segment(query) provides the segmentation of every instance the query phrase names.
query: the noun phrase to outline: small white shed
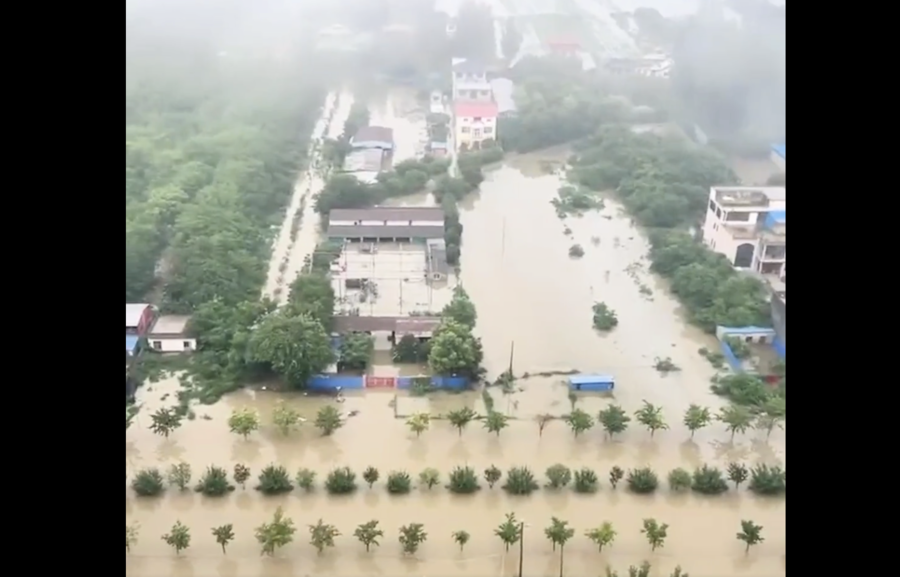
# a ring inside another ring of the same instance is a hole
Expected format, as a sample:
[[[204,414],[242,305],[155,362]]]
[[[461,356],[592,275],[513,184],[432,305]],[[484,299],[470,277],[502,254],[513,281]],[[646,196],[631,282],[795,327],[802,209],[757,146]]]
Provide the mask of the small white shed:
[[[186,315],[164,315],[159,317],[147,336],[147,341],[152,349],[164,353],[181,353],[190,352],[196,349],[196,339],[187,336],[186,329],[190,317]]]

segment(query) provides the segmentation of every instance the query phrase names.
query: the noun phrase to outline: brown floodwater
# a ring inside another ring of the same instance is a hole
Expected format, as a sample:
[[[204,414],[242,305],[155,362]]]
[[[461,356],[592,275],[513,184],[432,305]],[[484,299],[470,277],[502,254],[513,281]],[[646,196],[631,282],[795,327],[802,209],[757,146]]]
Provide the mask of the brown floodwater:
[[[515,374],[575,369],[615,375],[617,382],[615,401],[634,411],[644,398],[663,407],[672,427],[653,438],[636,426],[611,443],[597,429],[575,439],[562,422],[551,422],[540,437],[532,416],[541,413],[562,414],[570,409],[563,377],[535,377],[518,380],[518,391],[505,397],[492,389],[497,408],[516,418],[498,438],[474,423],[460,436],[446,421],[437,421],[418,439],[396,416],[424,410],[437,414],[466,405],[484,411],[480,393],[446,394],[415,398],[388,392],[350,393],[340,409],[359,412],[331,437],[322,438],[308,422],[287,438],[269,426],[274,403],[285,398],[311,422],[318,408],[335,400],[252,390],[237,392],[213,406],[195,406],[195,415],[165,441],[146,428],[153,409],[176,404],[177,379],[171,378],[139,390],[143,410],[126,434],[126,471],[130,475],[140,468],[188,461],[197,477],[207,465],[249,464],[255,474],[268,463],[280,463],[293,472],[305,466],[324,474],[345,464],[359,471],[372,464],[383,472],[405,470],[414,475],[429,466],[445,472],[462,463],[477,468],[527,466],[540,476],[553,463],[592,468],[604,479],[610,467],[652,466],[664,477],[668,470],[711,462],[723,467],[729,461],[785,463],[785,432],[776,429],[767,442],[763,433],[751,432],[732,441],[719,423],[697,433],[692,442],[679,417],[691,402],[718,408],[723,403],[707,390],[713,371],[696,350],[715,343],[686,324],[662,283],[647,272],[646,241],[611,200],[600,213],[560,221],[550,203],[560,182],[557,176],[543,175],[534,157],[521,157],[490,171],[479,192],[460,208],[464,231],[461,281],[478,307],[478,333],[484,342],[486,368],[492,378],[508,366],[513,343]],[[607,564],[624,573],[629,565],[650,560],[656,575],[666,575],[679,564],[694,577],[740,575],[758,577],[785,574],[785,502],[757,498],[743,489],[720,497],[674,496],[663,490],[651,498],[611,490],[605,480],[598,494],[588,496],[540,491],[528,497],[509,497],[497,487],[471,496],[455,496],[442,489],[416,489],[409,496],[388,496],[382,483],[346,498],[329,497],[322,491],[267,498],[248,488],[219,500],[170,490],[163,498],[139,499],[126,487],[126,522],[139,525],[139,540],[125,560],[129,576],[357,576],[402,573],[415,576],[516,575],[518,551],[506,553],[493,531],[508,511],[527,523],[523,575],[537,577],[558,575],[558,557],[542,533],[553,515],[569,521],[577,532],[566,548],[566,575],[600,575]],[[261,557],[252,530],[270,517],[278,505],[297,523],[296,539],[273,558]],[[228,432],[226,421],[231,409],[248,406],[260,412],[264,427],[247,441]],[[307,526],[321,518],[342,530],[335,547],[319,556],[308,542]],[[400,525],[422,522],[429,538],[414,558],[403,557],[397,538]],[[380,547],[368,554],[352,535],[355,526],[377,518],[386,534]],[[193,530],[192,548],[178,557],[160,538],[178,519]],[[591,304],[603,300],[618,313],[619,327],[600,336],[591,327]],[[670,525],[666,547],[652,554],[639,526],[648,516]],[[600,555],[582,533],[606,521],[612,522],[619,533],[614,544]],[[765,541],[746,555],[735,535],[743,518],[763,525]],[[210,533],[211,526],[232,522],[237,538],[224,556]],[[682,370],[662,376],[652,367],[655,357],[670,357]],[[585,395],[578,404],[593,414],[611,400]],[[451,532],[463,529],[473,534],[463,553],[451,540]],[[584,258],[570,259],[567,249],[576,242],[585,248]],[[403,367],[399,374],[414,374],[420,367]],[[388,364],[381,351],[379,366]]]

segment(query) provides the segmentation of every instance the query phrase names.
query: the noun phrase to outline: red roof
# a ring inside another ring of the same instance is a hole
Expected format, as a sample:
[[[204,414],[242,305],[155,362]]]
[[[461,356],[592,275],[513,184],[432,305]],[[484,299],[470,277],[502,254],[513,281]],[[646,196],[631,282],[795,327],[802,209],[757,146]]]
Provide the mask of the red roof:
[[[468,117],[472,118],[477,117],[490,117],[494,118],[498,116],[498,108],[497,104],[493,102],[469,101],[458,101],[454,103],[454,114],[458,117]]]

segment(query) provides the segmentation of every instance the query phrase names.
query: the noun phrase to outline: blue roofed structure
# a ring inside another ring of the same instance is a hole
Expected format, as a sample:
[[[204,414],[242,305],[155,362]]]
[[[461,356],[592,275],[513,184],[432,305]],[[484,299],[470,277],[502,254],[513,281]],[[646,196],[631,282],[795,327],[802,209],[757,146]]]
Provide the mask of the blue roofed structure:
[[[774,229],[778,225],[786,225],[786,220],[785,216],[786,210],[777,210],[775,211],[771,211],[767,213],[764,224],[767,229]]]
[[[574,390],[583,391],[605,392],[612,391],[615,387],[615,378],[610,375],[586,374],[577,374],[569,376],[568,380],[570,389]]]
[[[136,335],[126,335],[126,356],[133,356],[135,353],[138,347],[140,337]]]
[[[779,144],[773,144],[771,147],[771,159],[782,171],[786,171],[786,154],[785,143]]]

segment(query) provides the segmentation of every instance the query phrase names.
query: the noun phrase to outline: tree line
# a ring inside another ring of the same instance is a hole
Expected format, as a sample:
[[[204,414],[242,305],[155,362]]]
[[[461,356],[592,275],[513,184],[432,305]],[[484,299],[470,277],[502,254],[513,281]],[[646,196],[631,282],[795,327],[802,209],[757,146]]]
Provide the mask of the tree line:
[[[270,556],[293,542],[297,531],[296,523],[279,507],[270,519],[254,529],[253,534],[262,554]],[[566,545],[575,537],[575,528],[567,521],[553,516],[548,526],[543,529],[543,535],[552,545],[554,552],[559,547],[560,563],[560,577],[564,574],[564,554]],[[336,546],[336,538],[343,536],[339,529],[320,518],[316,523],[308,525],[309,543],[319,555]],[[512,513],[506,513],[503,521],[492,531],[507,552],[524,538],[525,525]],[[428,539],[424,524],[413,522],[398,528],[397,538],[404,555],[414,555]],[[385,535],[379,520],[373,519],[355,526],[351,535],[361,543],[367,553],[374,547],[380,547]],[[640,531],[653,553],[665,547],[670,526],[653,518],[644,518]],[[585,530],[582,535],[601,553],[613,546],[619,534],[611,522],[604,522],[596,527]],[[191,529],[177,520],[170,530],[160,537],[179,555],[190,548],[193,536]],[[751,547],[764,542],[763,527],[750,520],[741,520],[735,539],[744,545],[746,555]],[[225,555],[235,536],[233,523],[210,528],[210,534]],[[467,531],[459,528],[448,536],[463,551],[473,536]],[[138,541],[139,531],[137,525],[126,525],[126,554]],[[646,577],[649,573],[650,564],[645,562],[640,568],[630,568],[628,572],[639,571]],[[689,577],[678,566],[672,576]],[[611,569],[607,567],[606,576],[615,575]]]
[[[681,420],[693,439],[696,432],[717,422],[724,424],[732,442],[737,434],[744,434],[753,429],[765,431],[767,440],[774,429],[783,428],[786,416],[785,398],[778,396],[769,396],[756,408],[735,404],[724,407],[715,415],[710,408],[692,404],[683,413]],[[645,428],[653,439],[656,432],[670,429],[661,407],[645,401],[631,416],[620,405],[611,404],[599,411],[596,417],[576,407],[577,395],[570,396],[571,412],[559,418],[545,413],[534,418],[540,437],[548,424],[555,420],[562,420],[577,438],[599,424],[608,439],[627,431],[633,420]],[[418,437],[428,430],[434,420],[447,420],[461,435],[471,423],[480,422],[484,429],[499,436],[510,424],[510,417],[489,407],[486,415],[480,415],[467,406],[444,414],[416,413],[407,418],[405,424]],[[259,413],[249,408],[237,408],[232,411],[227,423],[230,431],[245,438],[259,430],[261,423]],[[303,421],[299,411],[280,400],[271,414],[271,423],[282,435],[287,436],[297,429]],[[162,408],[151,414],[149,429],[166,438],[182,424],[183,416],[177,409]],[[319,408],[313,423],[323,436],[329,436],[345,425],[346,420],[332,404]],[[454,341],[472,338],[471,344],[480,344],[470,333],[449,333]],[[136,413],[126,409],[126,431],[130,426]],[[467,326],[452,320],[450,330],[469,330]],[[450,347],[439,342],[432,349],[432,354],[441,355],[442,349]],[[457,359],[446,361],[442,359],[438,363],[459,363]],[[466,347],[456,344],[459,349],[465,351]]]
[[[480,473],[470,465],[456,466],[443,478],[440,471],[431,467],[425,468],[415,476],[404,470],[389,471],[383,479],[385,491],[392,495],[407,495],[417,488],[427,491],[442,486],[451,493],[462,495],[475,494],[483,488],[482,479],[492,491],[496,485],[509,495],[529,495],[541,489],[556,492],[570,489],[578,494],[592,494],[601,489],[602,481],[597,472],[588,467],[571,469],[563,464],[558,463],[546,468],[543,481],[527,466],[513,466],[505,472],[492,464]],[[729,491],[729,480],[737,491],[744,482],[752,493],[762,496],[780,496],[786,493],[786,474],[784,468],[762,464],[749,467],[739,462],[731,462],[724,471],[706,463],[691,471],[676,467],[664,476],[670,492],[678,494],[689,492],[710,496],[720,495]],[[213,465],[206,468],[196,483],[192,483],[193,471],[190,463],[178,462],[165,471],[152,467],[136,471],[130,485],[138,497],[154,497],[163,494],[167,486],[180,491],[194,491],[209,497],[223,497],[234,491],[237,485],[245,488],[251,476],[251,468],[241,463],[234,465],[231,477],[225,468]],[[318,473],[308,468],[300,468],[293,476],[283,465],[269,464],[259,472],[253,488],[265,495],[279,495],[291,492],[296,488],[308,493],[317,489]],[[348,466],[331,469],[320,483],[329,495],[349,495],[359,490],[361,481],[371,489],[383,476],[376,467],[368,466],[359,474]],[[617,465],[608,470],[607,481],[614,491],[623,480],[628,491],[638,495],[650,495],[661,489],[660,475],[650,467],[638,467],[626,471]]]

